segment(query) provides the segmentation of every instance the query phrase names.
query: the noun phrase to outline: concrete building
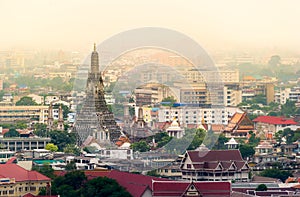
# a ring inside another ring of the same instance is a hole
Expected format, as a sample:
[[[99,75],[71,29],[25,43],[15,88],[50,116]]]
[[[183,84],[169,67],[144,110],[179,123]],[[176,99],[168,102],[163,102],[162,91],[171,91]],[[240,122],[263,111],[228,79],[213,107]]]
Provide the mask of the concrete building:
[[[209,108],[189,107],[185,106],[175,107],[169,107],[161,106],[158,111],[158,122],[169,122],[175,119],[178,119],[180,126],[181,124],[184,128],[185,127],[189,124],[195,124],[199,125],[199,126],[203,124],[203,119],[206,124],[222,124],[226,125],[229,121],[231,116],[232,116],[237,112],[241,112],[240,108],[235,107],[215,108]]]
[[[28,150],[39,149],[43,149],[47,146],[45,145],[51,141],[51,139],[50,138],[32,137],[12,137],[10,138],[0,138],[0,144],[2,144],[7,150],[14,151]]]
[[[250,100],[255,96],[259,95],[263,95],[267,98],[266,99],[267,104],[268,104],[275,101],[275,96],[274,83],[265,83],[254,81],[243,81],[242,83],[241,81],[242,95],[242,99],[245,100]]]
[[[211,82],[220,81],[220,80],[224,83],[238,83],[239,81],[239,71],[238,69],[232,70],[228,70],[208,71],[199,71],[195,69],[191,69],[193,70],[187,70],[183,72],[183,76],[190,82],[195,82],[193,81],[202,82]]]
[[[239,86],[239,84],[225,84],[224,87],[224,106],[236,106],[242,102],[242,91]]]
[[[46,123],[48,118],[48,106],[0,106],[0,122],[6,122],[11,123],[15,121],[25,121],[29,122],[34,120],[39,122],[40,123]]]
[[[287,100],[288,100],[300,103],[300,87],[292,87],[294,88],[290,88],[280,89],[277,93],[276,91],[275,98],[275,102],[279,103],[280,104],[285,104]]]

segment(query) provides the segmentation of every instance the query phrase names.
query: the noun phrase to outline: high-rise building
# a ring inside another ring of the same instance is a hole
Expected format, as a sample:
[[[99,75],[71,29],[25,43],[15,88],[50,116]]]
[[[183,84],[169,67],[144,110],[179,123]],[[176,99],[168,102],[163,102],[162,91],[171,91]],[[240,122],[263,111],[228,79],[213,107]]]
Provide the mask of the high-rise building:
[[[109,111],[105,100],[104,93],[104,88],[102,76],[99,70],[99,63],[98,54],[96,50],[96,44],[91,56],[91,68],[89,72],[86,87],[86,97],[82,104],[82,106],[77,115],[74,128],[78,138],[78,144],[82,144],[88,137],[92,137],[96,139],[100,144],[104,143],[108,143],[117,141],[120,135],[120,129],[117,125],[114,118],[113,114]]]

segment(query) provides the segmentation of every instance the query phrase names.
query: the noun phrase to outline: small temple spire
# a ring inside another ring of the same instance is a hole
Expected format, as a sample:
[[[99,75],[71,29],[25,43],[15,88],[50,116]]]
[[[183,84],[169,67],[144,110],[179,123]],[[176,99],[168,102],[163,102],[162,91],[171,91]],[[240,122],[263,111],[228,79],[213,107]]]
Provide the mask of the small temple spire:
[[[96,51],[96,43],[94,43],[94,51]]]

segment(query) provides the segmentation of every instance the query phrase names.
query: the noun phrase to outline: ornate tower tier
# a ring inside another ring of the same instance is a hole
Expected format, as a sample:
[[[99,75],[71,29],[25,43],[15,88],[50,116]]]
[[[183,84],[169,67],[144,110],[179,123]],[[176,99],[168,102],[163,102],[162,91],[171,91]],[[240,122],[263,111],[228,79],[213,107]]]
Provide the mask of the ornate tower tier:
[[[108,109],[104,96],[104,89],[103,80],[100,72],[99,71],[99,63],[98,54],[96,50],[96,45],[94,45],[94,50],[91,56],[91,69],[88,75],[87,83],[86,88],[86,97],[79,112],[77,114],[76,120],[74,128],[77,134],[78,138],[78,144],[82,145],[88,137],[93,137],[101,144],[113,142],[116,142],[121,134],[120,129],[117,125],[114,118],[113,114]]]

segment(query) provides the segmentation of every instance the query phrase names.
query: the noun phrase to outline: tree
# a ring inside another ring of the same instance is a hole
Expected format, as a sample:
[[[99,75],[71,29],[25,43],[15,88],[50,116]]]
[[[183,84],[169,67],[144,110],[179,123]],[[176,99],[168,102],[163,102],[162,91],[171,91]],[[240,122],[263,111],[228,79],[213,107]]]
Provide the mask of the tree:
[[[133,143],[132,145],[131,143],[131,146],[133,150],[134,151],[145,152],[150,150],[150,146],[148,145],[146,141],[142,140],[141,141]]]
[[[47,137],[47,125],[45,124],[40,123],[36,123],[34,126],[34,134],[40,137]]]
[[[176,99],[172,96],[170,96],[165,98],[161,101],[167,103],[170,103],[168,104],[164,104],[168,106],[173,106],[173,105],[176,101]]]
[[[296,141],[297,140],[299,139],[295,139],[294,136],[295,132],[289,128],[287,128],[283,130],[282,135],[282,136],[286,138],[286,142],[287,144],[291,144],[295,141],[293,141],[294,140]]]
[[[297,102],[293,101],[287,100],[285,104],[281,106],[281,111],[280,109],[281,115],[282,115],[286,117],[288,117],[292,116],[296,114],[296,110],[297,110],[295,103]]]
[[[274,68],[280,66],[281,64],[281,57],[278,55],[273,55],[272,57],[271,55],[270,61],[269,59],[268,63],[270,67],[270,68]]]
[[[11,137],[19,137],[20,135],[18,131],[17,132],[15,128],[10,128],[8,132],[4,134],[5,139],[6,138]]]
[[[99,177],[89,181],[85,184],[84,188],[81,189],[81,194],[85,197],[98,197],[105,196],[124,197],[129,197],[132,195],[129,193],[114,180],[106,177]]]
[[[44,163],[43,166],[36,166],[36,165],[32,167],[32,171],[33,170],[37,171],[46,176],[52,179],[55,178],[54,171],[52,167],[51,167],[49,163]]]
[[[65,170],[68,171],[76,170],[76,163],[73,161],[72,161],[66,165]]]
[[[228,138],[226,138],[224,134],[220,134],[216,143],[217,144],[215,144],[213,149],[222,150],[222,149],[226,149],[226,147],[225,143],[228,142]]]
[[[67,144],[64,149],[63,148],[64,153],[70,153],[75,155],[78,156],[80,155],[80,148],[79,148],[74,144]]]
[[[194,135],[193,138],[192,142],[191,143],[188,148],[188,150],[194,150],[199,147],[202,143],[206,135],[206,131],[202,129],[193,130],[193,129],[190,130],[186,129],[186,134],[189,135],[189,134]],[[195,135],[194,133],[195,131]]]
[[[73,171],[69,172],[63,176],[57,177],[53,180],[51,189],[51,193],[56,195],[58,194],[62,196],[67,197],[81,196],[80,193],[80,189],[83,187],[87,180],[87,178],[84,173],[85,172],[79,171]]]
[[[250,137],[248,142],[250,146],[251,145],[254,147],[258,145],[260,141],[260,138],[258,137],[256,137],[255,133],[253,131],[249,131]]]
[[[268,189],[266,185],[265,184],[261,184],[257,186],[255,190],[258,191],[267,191]]]
[[[153,137],[154,138],[158,148],[162,147],[168,143],[172,138],[173,137],[171,137],[165,132],[158,132],[160,133],[156,133],[155,135],[148,138],[147,141],[152,141]]]
[[[149,176],[160,177],[160,175],[155,171],[157,170],[150,170],[152,171],[148,171],[147,174]]]
[[[52,152],[56,152],[58,149],[58,147],[52,143],[48,143],[45,148],[46,150],[50,150]]]
[[[74,133],[68,133],[67,131],[63,131],[53,130],[49,132],[49,134],[51,139],[51,143],[52,143],[58,146],[58,148],[61,152],[65,148],[67,144],[75,144],[76,140],[76,137]]]
[[[267,169],[262,171],[259,175],[261,176],[275,178],[280,179],[283,183],[288,177],[292,177],[293,176],[291,172],[289,171],[285,171],[273,168],[274,169]]]
[[[248,144],[241,144],[239,148],[241,154],[243,158],[245,158],[250,157],[254,155],[255,151],[253,146]]]
[[[24,96],[26,97],[22,97],[19,101],[16,102],[16,106],[30,106],[39,105],[30,97]]]

